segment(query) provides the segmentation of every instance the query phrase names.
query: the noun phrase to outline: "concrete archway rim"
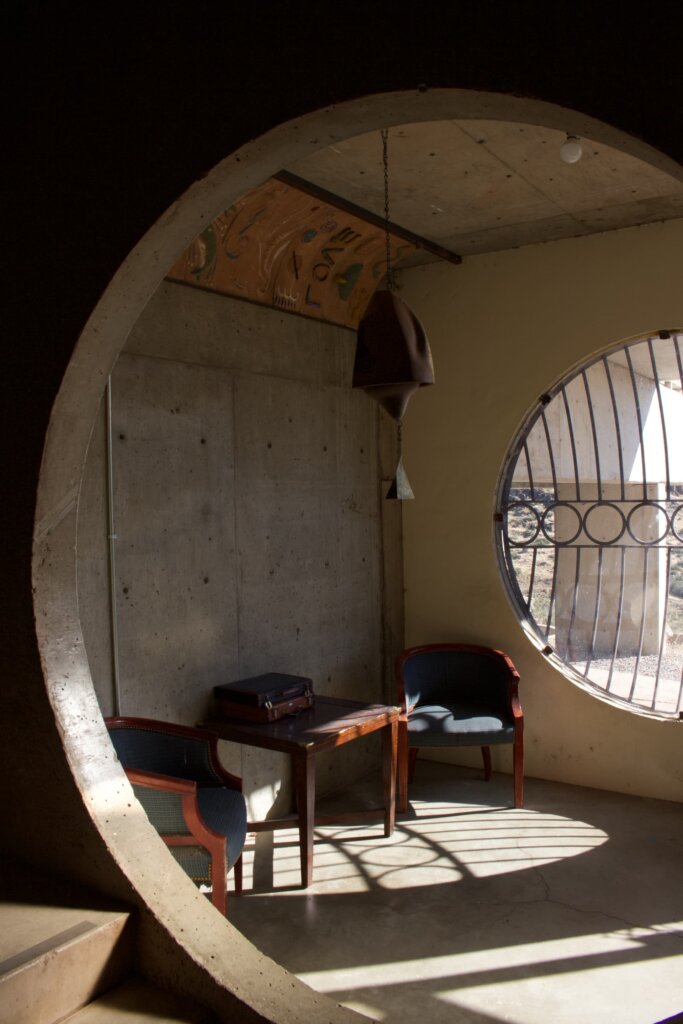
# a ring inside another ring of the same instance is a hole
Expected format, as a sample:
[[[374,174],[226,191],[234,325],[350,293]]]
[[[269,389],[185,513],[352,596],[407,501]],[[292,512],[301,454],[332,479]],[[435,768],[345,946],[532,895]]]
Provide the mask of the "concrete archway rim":
[[[220,211],[278,170],[327,145],[387,125],[449,119],[492,119],[542,125],[601,141],[682,179],[683,168],[650,146],[587,115],[536,99],[462,89],[421,89],[376,94],[317,110],[278,126],[229,155],[192,186],[150,228],[115,274],[80,336],[52,410],[38,486],[32,567],[38,643],[48,695],[71,772],[92,820],[116,863],[151,913],[205,973],[209,982],[229,991],[268,1019],[295,1019],[297,1006],[309,1021],[358,1018],[315,993],[264,957],[233,929],[230,958],[225,956],[225,928],[229,927],[200,896],[164,848],[134,800],[128,782],[114,757],[97,703],[80,628],[75,564],[79,489],[90,435],[107,378],[134,324],[175,258]],[[273,985],[268,996],[262,972],[268,972]],[[287,985],[288,1003],[278,1000]],[[157,873],[149,865],[157,862],[161,865]]]

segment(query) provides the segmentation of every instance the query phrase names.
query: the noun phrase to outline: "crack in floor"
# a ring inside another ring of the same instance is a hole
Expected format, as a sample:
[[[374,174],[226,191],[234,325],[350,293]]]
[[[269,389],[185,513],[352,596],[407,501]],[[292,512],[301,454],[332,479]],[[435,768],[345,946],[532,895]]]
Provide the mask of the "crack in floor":
[[[531,870],[539,879],[544,888],[545,896],[541,899],[534,899],[521,901],[513,903],[513,909],[517,910],[524,906],[532,904],[547,903],[582,915],[599,917],[616,922],[626,929],[660,935],[683,941],[683,929],[676,924],[672,928],[664,925],[639,923],[620,916],[610,910],[596,909],[585,907],[554,898],[551,894],[551,887],[543,873],[543,868],[535,867]]]

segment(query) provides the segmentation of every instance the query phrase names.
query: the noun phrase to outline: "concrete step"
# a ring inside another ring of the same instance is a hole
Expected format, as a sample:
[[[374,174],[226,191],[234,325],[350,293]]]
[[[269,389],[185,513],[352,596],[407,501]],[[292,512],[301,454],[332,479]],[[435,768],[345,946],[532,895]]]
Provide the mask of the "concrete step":
[[[58,881],[46,879],[14,867],[3,865],[0,914],[0,1024],[52,1024],[65,1018],[117,984],[132,971],[134,959],[134,943],[133,924],[128,911],[107,905],[98,897],[74,890]]]
[[[186,1000],[137,979],[130,979],[69,1017],[61,1024],[213,1024],[215,1019],[210,1012]]]

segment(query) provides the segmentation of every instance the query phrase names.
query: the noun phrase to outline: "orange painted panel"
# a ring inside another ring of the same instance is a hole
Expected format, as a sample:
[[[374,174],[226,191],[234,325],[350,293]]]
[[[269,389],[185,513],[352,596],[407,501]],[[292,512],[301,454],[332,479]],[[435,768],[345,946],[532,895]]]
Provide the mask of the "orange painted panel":
[[[282,182],[271,179],[243,197],[211,223],[184,253],[167,275],[170,279],[355,329],[370,299],[386,273],[386,238],[383,230]],[[392,267],[417,250],[416,244],[390,236]]]

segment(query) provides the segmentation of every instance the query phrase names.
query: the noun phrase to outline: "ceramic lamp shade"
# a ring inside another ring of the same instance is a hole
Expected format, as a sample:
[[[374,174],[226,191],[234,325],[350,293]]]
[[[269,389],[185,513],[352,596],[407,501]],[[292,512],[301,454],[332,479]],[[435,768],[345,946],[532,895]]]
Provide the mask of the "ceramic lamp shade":
[[[378,401],[389,415],[398,422],[402,419],[410,397],[419,387],[434,383],[434,374],[430,348],[423,326],[404,301],[392,292],[383,290],[374,294],[358,327],[352,387],[361,388]]]

